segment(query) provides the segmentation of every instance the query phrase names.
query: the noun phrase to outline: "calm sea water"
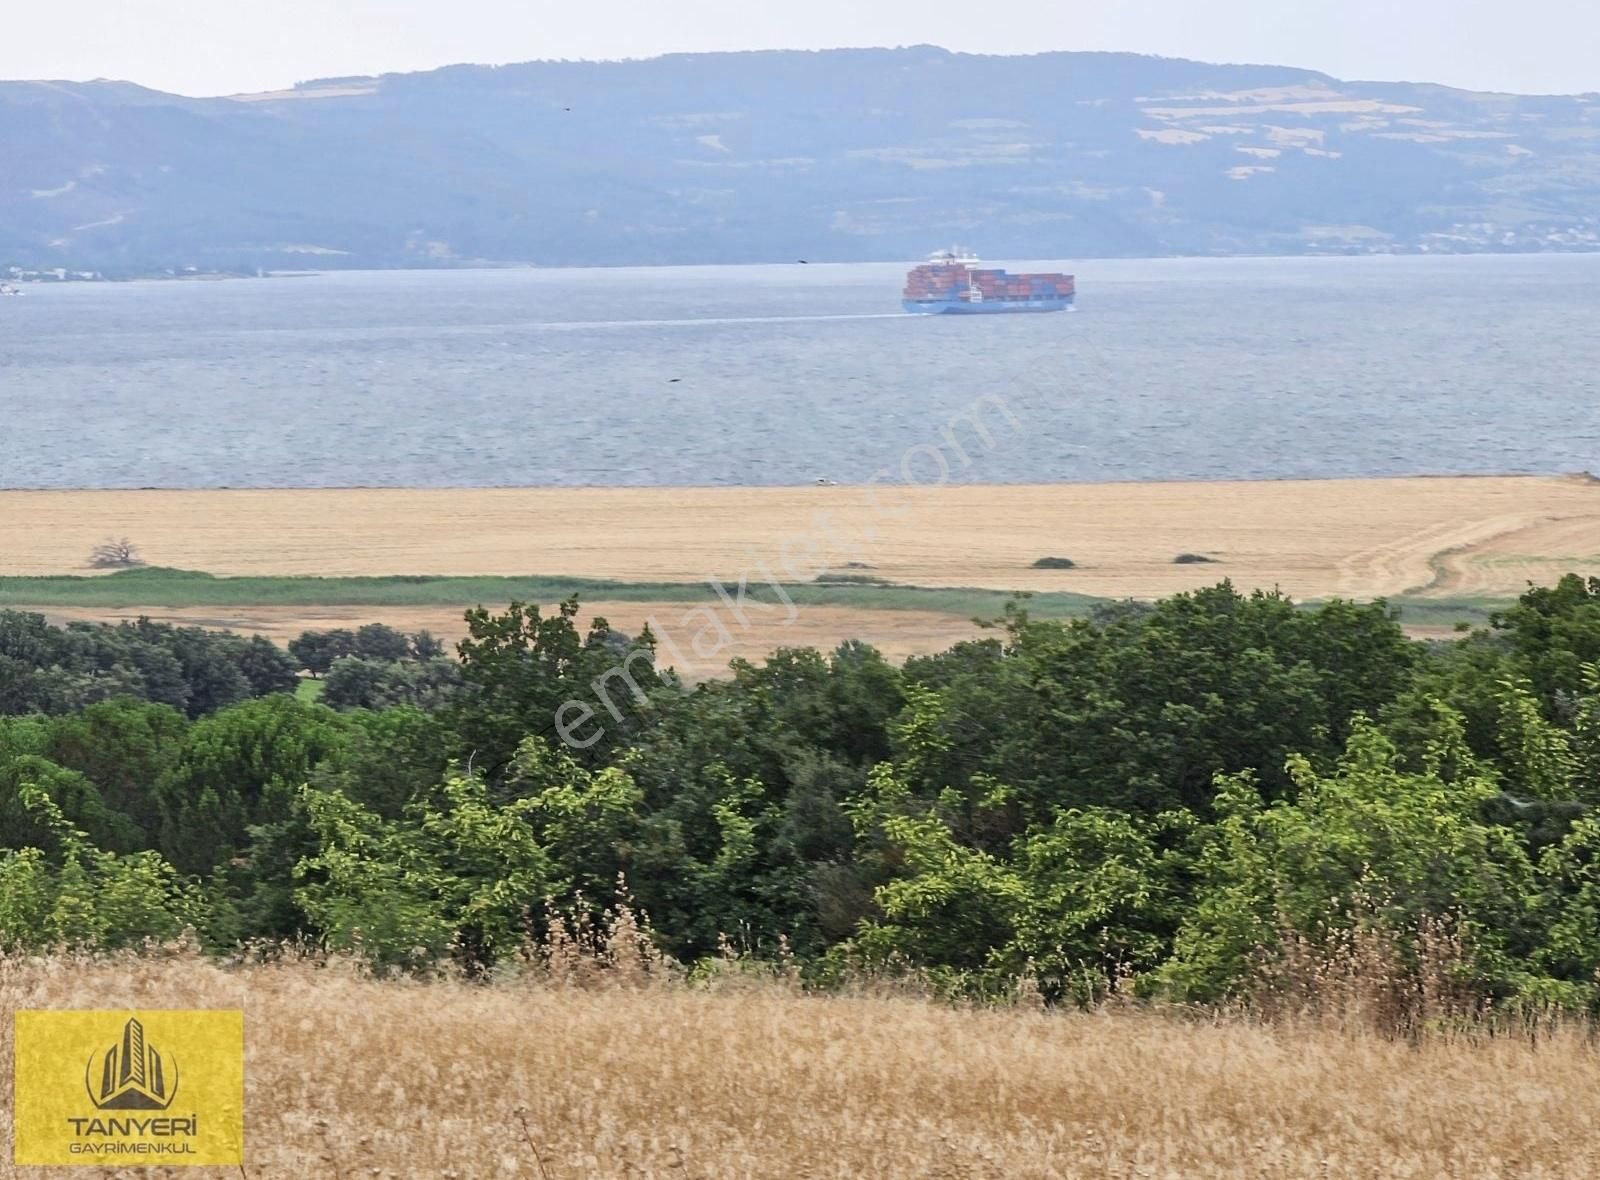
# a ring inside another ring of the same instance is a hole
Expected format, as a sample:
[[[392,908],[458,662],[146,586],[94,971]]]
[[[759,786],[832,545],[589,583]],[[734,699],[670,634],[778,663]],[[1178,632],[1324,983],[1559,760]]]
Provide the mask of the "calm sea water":
[[[57,286],[0,301],[0,487],[401,486],[779,484],[864,480],[938,439],[941,425],[981,395],[1001,394],[1018,420],[953,478],[981,482],[1569,471],[1600,468],[1600,256],[1119,261],[1067,264],[1080,275],[1080,311],[1070,315],[914,318],[897,314],[902,265],[348,273],[304,278]]]

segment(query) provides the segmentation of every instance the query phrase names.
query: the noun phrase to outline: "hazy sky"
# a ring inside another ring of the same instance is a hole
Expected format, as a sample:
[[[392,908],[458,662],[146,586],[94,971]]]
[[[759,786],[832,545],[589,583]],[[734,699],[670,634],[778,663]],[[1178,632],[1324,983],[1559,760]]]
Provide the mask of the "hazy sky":
[[[278,88],[312,77],[423,69],[460,61],[499,63],[545,58],[619,58],[671,52],[780,47],[807,48],[930,43],[973,52],[1011,53],[1061,49],[1127,50],[1220,61],[1249,61],[1317,68],[1346,78],[1434,81],[1473,88],[1541,92],[1600,91],[1600,4],[1587,0],[1130,0],[648,0],[0,0],[0,78],[120,78],[196,96]]]

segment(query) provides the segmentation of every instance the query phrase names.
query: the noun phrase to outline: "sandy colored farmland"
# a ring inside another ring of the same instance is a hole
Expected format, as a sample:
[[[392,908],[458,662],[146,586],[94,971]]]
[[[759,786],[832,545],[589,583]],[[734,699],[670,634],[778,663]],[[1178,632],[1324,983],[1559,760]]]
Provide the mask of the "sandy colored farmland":
[[[1507,596],[1568,569],[1600,573],[1600,479],[1567,476],[1025,486],[588,489],[0,492],[0,575],[81,573],[91,547],[108,536],[130,537],[150,563],[227,575],[536,574],[688,582],[772,573],[792,582],[853,562],[890,581],[914,585],[1074,591],[1101,596],[1156,597],[1229,577],[1242,587],[1278,586],[1297,597],[1431,595]],[[1078,569],[1038,572],[1030,564],[1040,556],[1069,556]],[[1215,565],[1173,565],[1181,552],[1214,557]]]
[[[824,1178],[1026,1180],[1067,1177],[1166,1180],[1590,1180],[1600,1169],[1600,1130],[1594,1116],[1600,1058],[1580,1028],[1542,1038],[1431,1039],[1416,1045],[1359,1033],[1114,1012],[1094,1015],[956,1009],[906,998],[802,995],[774,984],[699,990],[669,985],[593,991],[531,981],[497,986],[371,981],[349,970],[288,963],[235,971],[189,958],[100,963],[22,956],[0,961],[0,1055],[8,1057],[13,1008],[243,1008],[246,1028],[246,1169],[172,1169],[161,1174],[257,1180],[533,1177],[537,1180]],[[0,1141],[9,1137],[11,1068],[0,1074]],[[56,1169],[14,1168],[6,1151],[0,1177],[52,1176]],[[86,1169],[85,1176],[131,1176],[138,1170]]]
[[[859,609],[809,604],[786,622],[786,612],[748,613],[748,626],[729,626],[727,644],[719,645],[715,659],[703,660],[694,656],[694,636],[706,627],[704,612],[685,602],[594,602],[585,602],[577,622],[585,628],[592,616],[604,617],[613,628],[635,636],[647,625],[665,640],[663,658],[692,681],[723,673],[728,661],[737,658],[758,661],[780,647],[811,647],[828,652],[849,639],[867,642],[893,661],[941,652],[956,642],[981,635],[979,626],[961,617],[932,611]],[[411,633],[424,629],[453,644],[467,635],[463,607],[268,607],[126,608],[41,608],[53,623],[84,620],[116,623],[146,617],[159,622],[263,635],[281,645],[308,631],[358,627],[366,623],[383,623]]]

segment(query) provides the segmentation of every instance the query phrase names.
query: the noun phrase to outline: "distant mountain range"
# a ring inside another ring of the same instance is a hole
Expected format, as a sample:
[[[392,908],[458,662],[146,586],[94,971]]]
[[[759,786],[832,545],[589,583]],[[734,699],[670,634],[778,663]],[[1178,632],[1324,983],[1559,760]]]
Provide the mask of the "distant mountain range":
[[[1340,81],[1311,71],[1095,53],[999,57],[916,49],[678,55],[626,63],[548,62],[318,81],[283,92],[196,101],[122,83],[0,82],[0,264],[123,271],[474,265],[478,263],[636,264],[909,259],[956,240],[996,257],[1056,258],[1186,254],[1600,250],[1600,96],[1538,97],[1472,93],[1434,85]]]

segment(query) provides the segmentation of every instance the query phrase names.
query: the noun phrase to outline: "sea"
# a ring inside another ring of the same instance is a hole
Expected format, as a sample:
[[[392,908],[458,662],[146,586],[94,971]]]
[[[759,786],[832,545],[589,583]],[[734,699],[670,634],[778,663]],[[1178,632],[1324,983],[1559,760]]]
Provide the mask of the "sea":
[[[0,299],[0,488],[767,485],[893,481],[1007,483],[1600,471],[1600,255],[999,262],[1012,268],[1076,272],[1080,304],[1074,313],[967,317],[903,315],[899,303],[904,264],[344,272],[248,279],[28,285],[25,297]]]

